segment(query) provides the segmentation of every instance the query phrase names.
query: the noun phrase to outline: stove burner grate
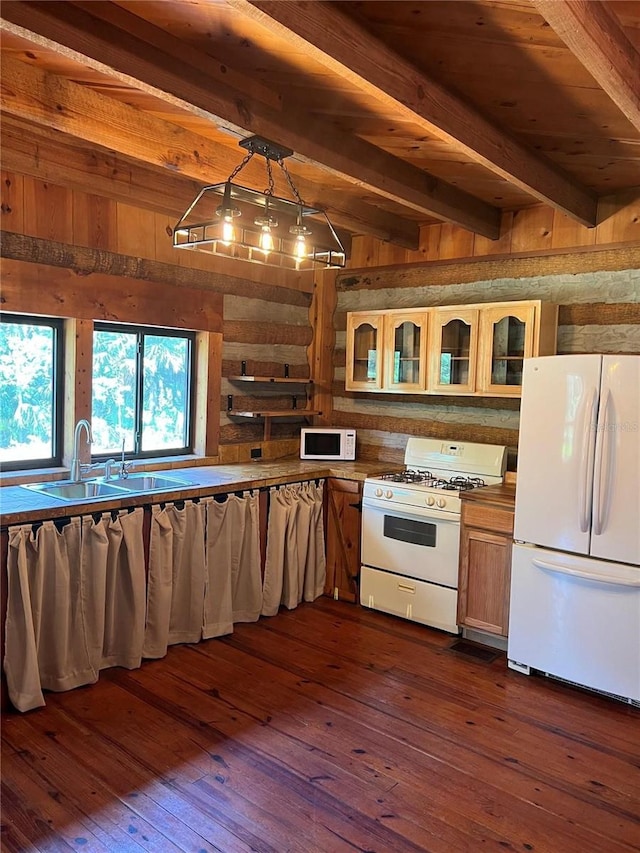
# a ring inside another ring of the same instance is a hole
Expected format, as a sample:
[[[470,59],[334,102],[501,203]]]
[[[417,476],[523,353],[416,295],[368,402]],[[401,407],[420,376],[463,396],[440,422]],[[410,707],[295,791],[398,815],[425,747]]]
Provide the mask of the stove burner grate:
[[[388,482],[414,484],[420,484],[430,488],[454,491],[462,491],[474,489],[485,485],[485,481],[477,477],[470,477],[459,475],[453,477],[449,480],[435,476],[431,472],[408,469],[407,470],[398,472],[388,472],[380,475],[380,479]]]
[[[401,472],[394,472],[384,473],[379,477],[386,481],[402,483],[421,483],[433,479],[433,475],[427,471],[417,471],[409,469]]]
[[[444,488],[457,490],[461,491],[468,490],[484,486],[485,482],[481,478],[475,477],[456,476],[451,479]]]

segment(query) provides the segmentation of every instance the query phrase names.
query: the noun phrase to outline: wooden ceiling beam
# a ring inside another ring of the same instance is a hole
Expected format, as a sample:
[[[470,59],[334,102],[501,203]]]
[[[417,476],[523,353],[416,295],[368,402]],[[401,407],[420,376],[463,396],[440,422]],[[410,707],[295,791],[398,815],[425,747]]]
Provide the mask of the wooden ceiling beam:
[[[137,161],[207,184],[225,179],[241,160],[241,149],[237,154],[231,149],[95,92],[88,88],[63,79],[10,57],[3,60],[3,85],[0,94],[0,105],[5,114],[28,120],[42,127],[61,132],[108,150],[114,150]],[[415,249],[419,241],[419,229],[416,223],[397,217],[378,208],[346,197],[338,192],[324,190],[306,181],[297,181],[298,189],[309,204],[323,208],[330,208],[334,225],[343,227],[350,231],[373,234],[384,240]],[[247,185],[260,190],[264,186],[265,170],[257,160],[242,173]]]
[[[15,2],[4,0],[0,27],[35,44],[79,62],[189,113],[204,118],[239,137],[254,133],[277,141],[292,148],[297,158],[307,161],[370,193],[379,195],[425,215],[450,222],[495,240],[499,236],[500,218],[499,209],[414,167],[367,142],[333,128],[329,130],[322,117],[312,118],[302,104],[297,108],[275,109],[220,79],[207,76],[201,70],[104,21],[93,18],[81,9],[65,3]]]
[[[640,54],[629,39],[612,9],[600,0],[532,0],[532,4],[606,93],[639,132],[640,130]]]
[[[515,138],[502,131],[463,100],[403,58],[345,14],[328,3],[307,2],[295,3],[276,0],[226,0],[231,6],[279,36],[285,38],[331,70],[348,80],[362,91],[388,105],[407,119],[447,142],[451,147],[534,196],[587,226],[594,226],[597,221],[597,201],[595,195],[572,179],[549,161],[538,156]]]

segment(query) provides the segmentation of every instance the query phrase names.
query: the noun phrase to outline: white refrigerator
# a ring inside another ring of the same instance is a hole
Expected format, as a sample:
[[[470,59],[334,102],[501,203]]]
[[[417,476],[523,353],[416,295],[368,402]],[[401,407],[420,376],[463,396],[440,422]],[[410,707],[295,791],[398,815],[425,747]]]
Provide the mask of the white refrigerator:
[[[509,667],[527,673],[532,669],[640,704],[640,356],[564,355],[527,359],[524,368],[518,457],[508,645]]]

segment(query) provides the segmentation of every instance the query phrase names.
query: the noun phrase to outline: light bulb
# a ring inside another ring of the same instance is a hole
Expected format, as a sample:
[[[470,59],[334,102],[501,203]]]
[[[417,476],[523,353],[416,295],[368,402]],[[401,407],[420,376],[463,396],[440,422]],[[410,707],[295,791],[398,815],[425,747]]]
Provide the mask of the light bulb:
[[[230,243],[235,241],[235,231],[231,217],[225,217],[223,221],[222,230],[222,240],[225,245],[229,245]]]
[[[296,238],[295,243],[294,252],[297,259],[302,259],[306,257],[307,252],[306,247],[306,243],[305,238],[303,234],[299,234]]]
[[[272,235],[270,225],[262,225],[259,241],[260,249],[266,254],[273,250],[274,246],[273,236]]]

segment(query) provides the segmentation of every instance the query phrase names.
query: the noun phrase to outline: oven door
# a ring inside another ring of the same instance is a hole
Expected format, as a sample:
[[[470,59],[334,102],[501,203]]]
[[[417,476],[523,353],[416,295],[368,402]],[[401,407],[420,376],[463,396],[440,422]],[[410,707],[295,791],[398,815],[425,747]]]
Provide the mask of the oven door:
[[[363,503],[362,526],[362,563],[371,567],[456,589],[458,584],[458,569],[460,522],[460,515],[434,512],[426,508],[391,505],[387,502],[365,497]]]

